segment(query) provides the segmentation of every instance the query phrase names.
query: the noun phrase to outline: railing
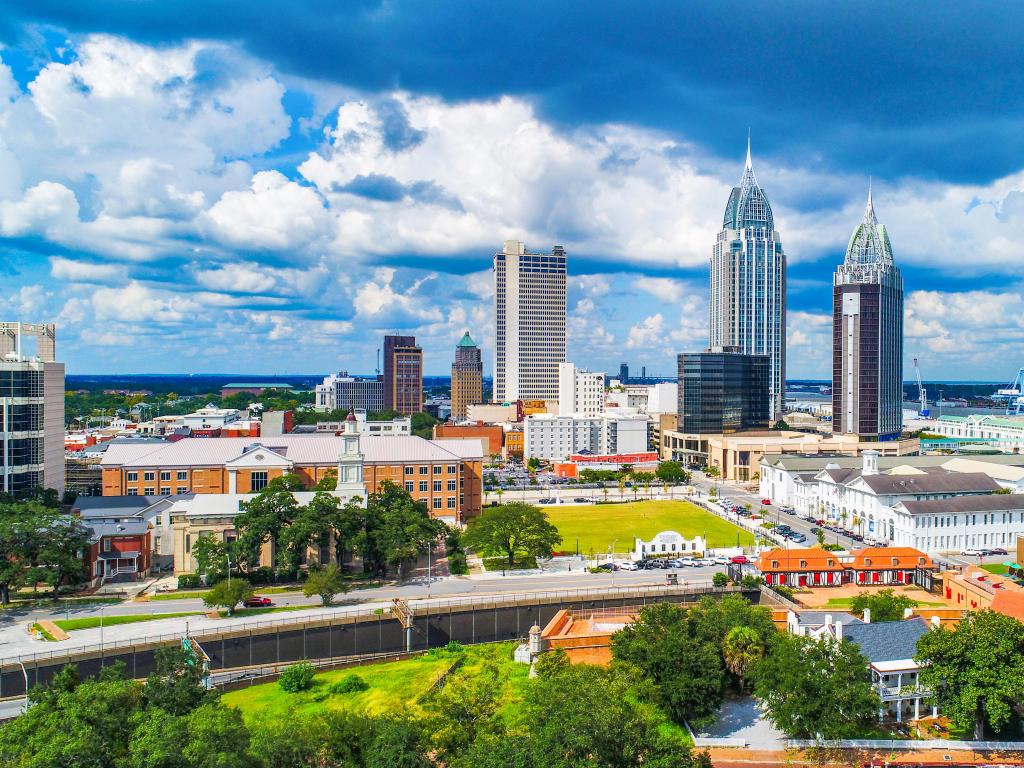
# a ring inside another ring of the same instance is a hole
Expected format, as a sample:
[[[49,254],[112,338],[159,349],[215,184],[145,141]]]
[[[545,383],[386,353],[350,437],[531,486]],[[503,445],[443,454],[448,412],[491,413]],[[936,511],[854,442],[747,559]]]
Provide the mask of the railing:
[[[890,701],[899,699],[925,697],[930,696],[932,692],[929,688],[919,685],[890,686],[878,685],[876,687],[882,699],[886,701]]]
[[[715,587],[708,582],[682,582],[677,585],[654,584],[594,589],[553,590],[534,592],[516,592],[446,598],[422,599],[409,601],[415,615],[422,609],[433,611],[446,608],[475,607],[485,608],[520,603],[569,602],[591,600],[635,599],[650,596],[691,594],[696,595],[738,593],[744,590],[737,586]],[[390,607],[383,604],[376,607],[363,606],[325,610],[310,605],[311,614],[261,620],[243,618],[225,621],[221,626],[194,630],[188,634],[199,641],[217,638],[229,632],[268,629],[285,629],[311,623],[319,624],[339,619],[371,618],[390,615]],[[183,634],[179,631],[56,649],[46,652],[0,657],[0,667],[16,665],[20,663],[35,663],[98,653],[114,655],[138,646],[160,645],[180,641]]]
[[[871,739],[859,740],[855,739],[841,740],[786,739],[783,743],[786,748],[803,749],[816,747],[821,748],[875,749],[890,750],[929,750],[958,751],[962,750],[978,752],[995,751],[1010,751],[1019,752],[1023,746],[1021,741],[962,741],[935,739],[925,740],[904,739],[900,740]]]

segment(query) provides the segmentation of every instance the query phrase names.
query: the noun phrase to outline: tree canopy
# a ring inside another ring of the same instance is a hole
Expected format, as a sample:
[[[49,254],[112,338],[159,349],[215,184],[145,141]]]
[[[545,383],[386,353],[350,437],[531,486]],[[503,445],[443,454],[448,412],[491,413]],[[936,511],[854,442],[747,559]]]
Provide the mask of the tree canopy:
[[[793,738],[810,738],[833,739],[856,738],[877,721],[880,699],[872,685],[867,660],[855,644],[847,640],[838,642],[829,637],[820,640],[809,637],[780,634],[771,650],[755,668],[755,694],[764,703],[768,716],[774,724]]]
[[[399,578],[403,578],[408,567],[427,551],[445,530],[444,524],[431,518],[425,504],[413,499],[404,488],[385,480],[378,491],[369,495],[366,509],[362,511],[361,525],[355,539],[367,571],[383,576],[389,566],[398,568]]]
[[[531,555],[537,557],[550,557],[554,547],[563,540],[555,526],[549,522],[546,513],[532,505],[521,502],[512,502],[485,509],[479,517],[470,523],[463,539],[463,546],[483,554],[500,555],[507,557],[509,566],[514,564],[516,555]]]
[[[684,467],[681,462],[675,461],[662,461],[658,466],[655,473],[656,477],[663,482],[671,484],[681,484],[690,483],[691,475]]]
[[[940,628],[931,630],[918,641],[916,659],[923,667],[919,675],[921,684],[933,691],[942,712],[958,730],[974,732],[976,738],[984,738],[985,726],[998,733],[1005,730],[1017,716],[1024,702],[1024,624],[1011,617],[988,610],[968,614],[951,630]]]
[[[865,609],[870,610],[870,617],[872,622],[881,622],[898,621],[903,619],[905,609],[914,607],[916,603],[909,595],[903,594],[896,595],[893,589],[883,589],[876,592],[861,592],[851,599],[851,612],[863,618]]]

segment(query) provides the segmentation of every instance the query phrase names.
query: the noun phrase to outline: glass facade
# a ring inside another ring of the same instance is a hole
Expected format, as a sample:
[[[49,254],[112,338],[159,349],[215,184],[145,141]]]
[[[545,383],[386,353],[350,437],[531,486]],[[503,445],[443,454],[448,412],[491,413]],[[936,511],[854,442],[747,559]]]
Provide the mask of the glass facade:
[[[765,429],[769,426],[770,412],[770,358],[765,355],[749,355],[732,352],[705,352],[701,353],[686,353],[678,355],[678,431],[689,434],[723,434],[746,430]]]

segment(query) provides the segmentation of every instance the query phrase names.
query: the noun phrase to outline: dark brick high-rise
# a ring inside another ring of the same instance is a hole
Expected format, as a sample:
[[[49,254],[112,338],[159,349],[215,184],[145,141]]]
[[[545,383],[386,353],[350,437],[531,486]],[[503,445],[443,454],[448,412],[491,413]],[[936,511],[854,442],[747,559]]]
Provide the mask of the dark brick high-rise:
[[[844,262],[837,268],[834,279],[833,314],[833,433],[854,434],[866,439],[888,440],[898,438],[902,428],[903,288],[900,272],[894,264],[890,242],[884,226],[877,223],[870,190],[864,219],[855,230],[848,246]]]

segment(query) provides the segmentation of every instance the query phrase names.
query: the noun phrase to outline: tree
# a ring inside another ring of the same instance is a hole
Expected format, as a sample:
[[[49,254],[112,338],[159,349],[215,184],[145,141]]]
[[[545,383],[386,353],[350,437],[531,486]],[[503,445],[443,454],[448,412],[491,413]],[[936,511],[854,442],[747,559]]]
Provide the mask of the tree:
[[[466,750],[497,711],[501,703],[500,695],[503,690],[503,677],[498,665],[486,660],[477,674],[455,676],[427,701],[425,707],[429,715],[429,729],[432,734],[432,739],[442,761],[447,762]]]
[[[658,466],[655,473],[656,477],[666,483],[674,485],[679,484],[686,484],[690,482],[691,476],[685,469],[681,462],[675,461],[662,461]]]
[[[532,456],[527,460],[526,465],[529,471],[536,472],[540,467],[542,462],[539,457]]]
[[[985,725],[997,733],[1004,730],[1024,703],[1024,625],[1015,619],[989,610],[967,613],[952,631],[943,628],[931,630],[918,640],[915,660],[923,666],[919,674],[921,684],[933,691],[943,714],[960,730],[973,730],[976,739],[984,738]]]
[[[716,478],[720,477],[721,471],[717,465],[711,465],[706,467],[704,471],[705,475],[710,478]]]
[[[60,588],[66,583],[79,583],[85,574],[85,568],[81,553],[88,548],[91,534],[91,530],[77,518],[54,511],[50,523],[41,533],[42,541],[37,553],[36,567],[38,580],[45,582],[53,588],[52,597],[57,600]]]
[[[260,551],[263,544],[270,542],[274,551],[279,551],[278,545],[282,532],[295,518],[300,507],[293,493],[303,489],[301,479],[295,475],[289,474],[273,478],[255,498],[241,503],[242,513],[235,518],[235,527],[239,534],[236,544],[239,557],[248,568],[258,564]]]
[[[532,555],[536,557],[549,557],[555,546],[563,540],[555,526],[549,522],[546,513],[534,506],[520,502],[512,502],[507,504],[487,509],[475,520],[470,523],[463,540],[465,547],[486,554],[501,554],[507,557],[509,568],[513,565],[517,554]]]
[[[407,566],[427,551],[443,530],[443,523],[431,519],[424,503],[413,500],[405,488],[385,480],[377,491],[369,495],[366,508],[363,512],[361,529],[356,540],[366,568],[369,572],[384,576],[389,566],[397,567],[400,580],[404,575]]]
[[[788,424],[784,419],[780,419],[775,422],[772,428],[773,430],[782,431],[786,431],[790,429]]]
[[[213,768],[249,768],[258,764],[249,754],[250,737],[239,710],[219,703],[208,703],[187,716],[187,740],[181,745],[182,753],[192,767],[197,768],[209,766]]]
[[[320,597],[324,606],[330,605],[337,594],[350,591],[339,568],[335,563],[331,563],[326,566],[318,569],[311,570],[303,588],[304,596],[309,597],[315,594]]]
[[[843,739],[856,737],[876,722],[880,703],[879,697],[872,685],[867,660],[856,645],[847,640],[838,642],[829,637],[819,640],[808,637],[781,634],[771,650],[757,666],[755,672],[755,694],[764,703],[768,716],[774,724],[793,738]]]
[[[721,572],[718,572],[713,575],[712,579],[712,583],[714,587],[723,587],[727,586],[729,579],[725,573]]]
[[[155,669],[147,678],[144,694],[147,706],[161,709],[173,715],[184,715],[200,706],[205,702],[216,697],[202,686],[203,668],[201,660],[197,659],[192,652],[177,645],[157,649],[154,658]]]
[[[0,503],[0,600],[5,606],[9,603],[11,591],[27,583],[45,582],[53,587],[55,597],[62,583],[80,578],[83,574],[80,553],[87,545],[88,531],[82,523],[52,504],[56,496],[40,489],[35,493],[36,499],[20,501],[1,494]]]
[[[725,687],[725,676],[719,646],[691,634],[688,629],[685,611],[676,604],[660,603],[642,609],[636,621],[613,635],[611,645],[613,658],[634,665],[656,683],[659,703],[673,721],[681,724],[684,720],[699,721],[708,719],[720,706]]]
[[[226,544],[211,532],[204,532],[197,537],[191,548],[191,553],[196,562],[196,570],[200,575],[219,574],[226,574],[228,569]]]
[[[736,626],[731,629],[723,642],[723,657],[727,668],[737,678],[741,693],[745,692],[745,684],[748,676],[753,667],[763,658],[765,650],[765,643],[756,630],[747,626]]]
[[[880,622],[897,621],[903,619],[905,609],[914,607],[916,603],[911,597],[905,594],[896,595],[891,587],[874,593],[868,592],[862,592],[856,595],[851,601],[851,612],[863,618],[865,609],[870,609],[870,618],[872,622]]]
[[[237,577],[229,582],[226,580],[220,581],[204,594],[202,600],[207,607],[222,607],[226,609],[228,616],[233,615],[234,610],[237,605],[252,596],[253,589],[249,582]]]

